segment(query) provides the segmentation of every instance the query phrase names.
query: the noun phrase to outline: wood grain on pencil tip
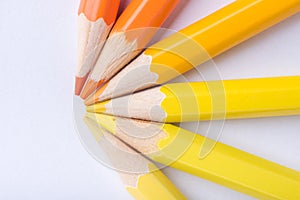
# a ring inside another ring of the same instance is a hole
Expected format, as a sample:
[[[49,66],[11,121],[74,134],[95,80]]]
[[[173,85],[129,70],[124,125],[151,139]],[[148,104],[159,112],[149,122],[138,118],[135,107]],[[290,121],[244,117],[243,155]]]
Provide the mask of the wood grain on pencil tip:
[[[98,102],[127,94],[153,86],[164,83],[182,74],[244,41],[296,13],[300,10],[300,0],[287,0],[283,1],[265,0],[258,1],[256,0],[239,0],[232,3],[174,34],[151,46],[132,62],[122,70],[108,82],[105,90],[97,91],[89,102]]]
[[[193,133],[178,127],[171,124],[165,124],[120,118],[101,114],[90,113],[86,116],[94,120],[123,141],[155,161],[186,172],[206,179],[260,199],[287,199],[296,200],[300,199],[300,172],[288,168],[240,150],[222,143],[213,141],[198,134]],[[208,146],[209,154],[205,157],[200,159],[199,155],[203,141],[207,141],[213,145],[213,149]],[[147,127],[142,129],[137,127]]]
[[[102,149],[107,155],[111,165],[118,171],[127,190],[136,200],[150,200],[159,199],[182,200],[186,199],[184,196],[168,178],[150,161],[137,152],[129,146],[103,128],[93,120],[86,117],[84,119],[85,123]]]
[[[87,111],[119,116],[123,117],[162,122],[177,122],[222,119],[253,118],[275,116],[300,115],[300,76],[261,78],[250,79],[198,82],[169,84],[140,92],[130,95],[117,98],[92,105],[87,107]]]
[[[123,12],[116,22],[110,34],[92,71],[88,81],[82,92],[81,97],[84,99],[90,95],[97,87],[111,78],[131,60],[139,53],[140,53],[147,44],[152,38],[159,28],[174,9],[179,0],[132,0]]]
[[[109,33],[116,18],[120,2],[120,0],[81,0],[78,12],[78,57],[76,74],[75,83],[75,95],[80,95],[81,91],[96,60]]]

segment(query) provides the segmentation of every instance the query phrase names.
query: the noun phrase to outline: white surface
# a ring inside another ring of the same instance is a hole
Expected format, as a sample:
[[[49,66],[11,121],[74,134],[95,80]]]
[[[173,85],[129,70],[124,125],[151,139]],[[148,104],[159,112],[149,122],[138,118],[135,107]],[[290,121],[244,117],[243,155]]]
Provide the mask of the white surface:
[[[25,200],[44,199],[71,199],[75,200],[88,199],[131,199],[124,189],[116,173],[100,164],[91,157],[81,145],[74,129],[72,105],[73,83],[76,65],[77,15],[78,0],[53,0],[49,1],[31,0],[0,1],[1,10],[0,15],[0,54],[1,112],[0,116],[1,126],[0,155],[0,199],[12,200],[19,199]],[[214,59],[224,79],[233,78],[258,77],[286,75],[300,75],[300,16],[299,14]],[[299,143],[300,139],[300,116],[227,121],[222,134],[221,141],[300,171]],[[247,199],[251,198],[226,188],[190,175],[169,168],[164,171],[189,199],[218,200]],[[171,28],[177,30],[230,2],[230,0],[189,0],[187,5],[177,14],[172,23],[168,22]],[[205,131],[208,124],[202,123],[200,131]],[[204,66],[200,69],[204,72],[211,70]],[[196,79],[190,73],[189,78]]]

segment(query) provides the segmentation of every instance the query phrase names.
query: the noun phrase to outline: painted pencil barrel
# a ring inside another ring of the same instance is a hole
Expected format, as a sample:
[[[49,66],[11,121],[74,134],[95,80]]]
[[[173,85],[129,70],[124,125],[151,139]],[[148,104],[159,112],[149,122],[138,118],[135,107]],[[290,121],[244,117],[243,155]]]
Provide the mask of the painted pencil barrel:
[[[161,87],[160,91],[167,96],[161,103],[161,107],[166,114],[165,121],[169,122],[192,121],[202,120],[225,119],[255,118],[264,117],[295,115],[300,115],[300,76],[295,76],[291,77],[263,78],[255,79],[235,80],[213,81],[194,83],[185,83],[171,84]]]
[[[78,11],[78,16],[82,13],[84,13],[88,20],[94,22],[98,20],[99,18],[103,18],[108,25],[109,25],[114,22],[116,17],[116,13],[118,10],[120,4],[120,0],[81,0],[80,5]]]
[[[117,21],[111,32],[112,35],[121,32],[125,34],[127,38],[127,41],[132,41],[137,40],[138,47],[135,49],[141,51],[151,39],[158,29],[165,21],[169,16],[176,6],[180,0],[133,0],[128,6]]]
[[[173,154],[173,150],[180,148],[174,141],[182,142],[183,146],[191,144],[182,155],[174,162],[169,166],[206,179],[260,199],[287,199],[294,200],[299,199],[300,195],[299,187],[300,185],[300,172],[288,168],[248,153],[221,143],[216,143],[207,156],[201,159],[199,158],[199,154],[201,147],[205,140],[210,140],[200,135],[196,135],[190,132],[172,125],[166,124],[163,129],[166,134],[170,137],[158,145],[162,156],[152,157],[152,159],[158,162],[167,164]],[[210,142],[213,144],[216,142],[211,140]],[[178,141],[178,136],[182,141]],[[191,142],[191,138],[193,138],[192,143]]]
[[[234,2],[199,21],[172,35],[150,47],[143,54],[152,56],[152,63],[150,67],[151,71],[159,75],[157,82],[159,84],[163,83],[191,69],[234,46],[242,42],[296,13],[300,11],[300,0],[295,0],[277,1],[274,4],[274,0],[240,0]]]

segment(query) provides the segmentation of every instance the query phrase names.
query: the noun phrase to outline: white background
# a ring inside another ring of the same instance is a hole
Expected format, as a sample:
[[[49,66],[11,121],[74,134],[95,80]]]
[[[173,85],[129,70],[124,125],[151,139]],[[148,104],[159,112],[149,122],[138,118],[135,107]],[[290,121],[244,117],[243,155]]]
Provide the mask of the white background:
[[[73,85],[76,62],[77,34],[77,16],[78,0],[53,0],[49,1],[33,0],[1,0],[0,5],[0,67],[1,107],[0,118],[1,127],[0,152],[0,199],[13,200],[17,199],[28,200],[40,199],[63,200],[67,199],[78,200],[84,199],[93,200],[113,198],[114,199],[132,199],[125,190],[116,173],[100,164],[90,156],[82,146],[74,128],[72,102],[73,98]],[[223,79],[288,75],[300,75],[300,15],[298,14],[240,45],[214,59]],[[300,171],[300,116],[227,121],[222,134],[221,141],[249,152],[263,157],[294,169]],[[167,175],[189,199],[218,200],[231,199],[252,199],[247,196],[191,175],[168,168],[163,170]],[[169,28],[178,30],[233,1],[231,0],[190,0],[182,3],[182,7],[173,14],[166,24]],[[211,70],[204,66],[200,70]],[[203,128],[208,125],[203,122]],[[188,76],[193,78],[192,73]]]

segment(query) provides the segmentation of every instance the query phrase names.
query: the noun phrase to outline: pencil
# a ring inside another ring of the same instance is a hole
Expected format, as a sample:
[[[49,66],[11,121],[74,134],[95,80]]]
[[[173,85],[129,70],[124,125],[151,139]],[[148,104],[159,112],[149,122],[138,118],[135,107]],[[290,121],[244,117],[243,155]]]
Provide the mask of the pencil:
[[[112,165],[119,173],[127,190],[135,199],[140,200],[150,200],[159,199],[182,200],[186,199],[183,195],[161,171],[150,161],[134,150],[119,139],[110,133],[99,125],[94,121],[86,117],[84,119],[85,123],[103,150],[109,158]]]
[[[164,83],[176,77],[231,48],[277,23],[298,12],[300,8],[300,0],[294,0],[276,1],[276,3],[272,0],[239,0],[232,3],[199,21],[149,47],[138,57],[121,71],[86,101],[88,105],[101,101],[131,93],[140,90]]]
[[[104,46],[86,85],[81,95],[82,98],[84,99],[97,89],[100,85],[108,80],[113,76],[139,53],[140,53],[147,44],[152,38],[158,29],[167,18],[176,6],[179,0],[133,0],[124,11],[115,24]]]
[[[75,83],[75,95],[80,95],[81,91],[92,68],[95,62],[112,27],[116,18],[120,2],[120,0],[81,0],[78,13],[78,57],[76,74]]]
[[[260,199],[283,199],[298,200],[300,197],[300,173],[296,171],[264,159],[219,142],[214,141],[197,134],[185,130],[174,125],[128,119],[93,113],[88,113],[87,117],[94,120],[123,141],[148,157],[159,163],[164,164],[169,166],[203,178]],[[208,149],[209,154],[200,157],[201,146],[206,139],[212,148]]]
[[[255,118],[262,117],[294,115],[300,114],[300,76],[290,76],[285,77],[261,78],[234,80],[182,83],[168,84],[126,96],[121,97],[92,105],[87,107],[87,111],[138,119],[161,122],[178,122],[219,119]]]

